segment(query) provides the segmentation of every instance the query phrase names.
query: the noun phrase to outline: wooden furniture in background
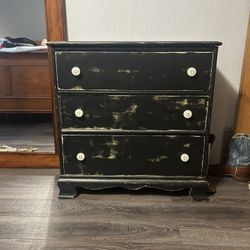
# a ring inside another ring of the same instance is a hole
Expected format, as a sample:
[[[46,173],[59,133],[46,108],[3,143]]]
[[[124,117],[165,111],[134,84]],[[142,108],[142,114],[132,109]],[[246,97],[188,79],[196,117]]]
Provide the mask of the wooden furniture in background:
[[[250,134],[250,18],[249,16],[247,35],[246,39],[245,48],[244,58],[242,72],[238,103],[236,119],[234,134],[241,133],[246,133]],[[236,179],[243,181],[248,181],[250,178],[250,167],[235,167],[225,166],[224,172],[232,176]]]
[[[65,40],[66,36],[66,31],[65,10],[65,1],[63,0],[52,0],[54,1],[48,0],[44,0],[45,6],[46,21],[47,33],[47,40],[50,41],[54,40],[55,41],[61,41]]]
[[[55,154],[47,153],[49,154],[23,153],[1,153],[0,158],[0,167],[13,167],[28,168],[26,167],[33,168],[48,168],[59,167],[59,161],[57,153],[57,146]],[[44,0],[46,17],[47,35],[49,41],[53,40],[56,41],[62,41],[66,40],[65,8],[65,4],[64,0],[54,0],[52,1],[48,0]],[[1,67],[0,72],[0,79],[7,78],[8,82],[9,75],[6,73],[1,73],[7,69]],[[10,88],[4,87],[6,93],[10,93]],[[52,114],[54,111],[53,104],[52,106]],[[52,87],[50,87],[50,91],[52,92]],[[50,79],[50,85],[51,83],[51,77]]]
[[[245,48],[245,52],[242,71],[241,84],[239,94],[239,98],[237,112],[235,127],[235,133],[250,133],[250,17],[249,19],[248,28],[246,41]]]
[[[249,17],[247,35],[245,45],[245,49],[243,63],[241,81],[240,89],[238,97],[238,104],[235,125],[234,134],[241,133],[250,133],[250,19]],[[242,181],[248,181],[250,176],[250,167],[242,167],[228,166],[226,161],[219,164],[213,165],[210,166],[209,171],[211,175],[223,176],[224,175],[231,176],[235,179]]]
[[[0,112],[17,112],[48,113],[52,112],[52,102],[50,86],[48,62],[48,54],[46,50],[45,52],[27,53],[2,53],[0,59],[0,70],[1,74],[0,81]]]

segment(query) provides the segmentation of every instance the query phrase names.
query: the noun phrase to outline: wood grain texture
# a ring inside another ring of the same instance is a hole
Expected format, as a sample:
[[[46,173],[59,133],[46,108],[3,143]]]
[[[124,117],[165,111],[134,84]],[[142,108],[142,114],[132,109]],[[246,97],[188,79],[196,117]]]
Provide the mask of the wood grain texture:
[[[56,0],[52,1],[48,0],[44,0],[45,10],[46,25],[47,31],[47,40],[49,41],[53,40],[54,41],[63,41],[67,39],[67,31],[66,33],[67,27],[66,21],[65,4],[65,0]],[[58,144],[56,118],[55,106],[55,102],[54,98],[52,98],[53,104],[52,103],[53,122],[54,130],[55,142],[55,146],[56,154],[58,154]],[[51,91],[53,97],[53,88],[54,84],[52,84],[53,82],[52,70],[51,59],[51,52],[50,48],[48,52],[49,63],[50,75]]]
[[[47,34],[48,40],[66,40],[66,34],[65,30],[66,25],[65,18],[65,9],[64,0],[56,0],[54,1],[44,0],[45,6],[46,16]],[[0,168],[3,167],[44,167],[46,168],[51,167],[59,167],[59,160],[57,154],[43,154],[37,155],[29,154],[31,155],[13,154],[8,153],[6,154],[1,154],[0,161]],[[4,60],[0,60],[0,65],[6,65],[6,60],[7,60],[9,64],[13,64],[17,65],[16,56],[22,58],[22,60],[19,60],[19,65],[27,65],[27,60],[21,57],[24,55],[21,53],[17,55],[6,55],[1,55],[1,58],[6,59]],[[29,56],[28,60],[36,58],[31,65],[36,65],[36,61],[40,65],[48,65],[48,60],[42,60],[49,57],[47,53],[43,53],[41,61],[37,59],[38,53],[29,53],[28,56]],[[54,105],[52,108],[53,115],[54,113]],[[56,142],[56,153],[58,151]],[[52,89],[52,84],[50,84],[50,89]],[[54,123],[54,128],[56,129],[55,121]],[[48,108],[45,108],[45,109],[47,113]],[[51,104],[49,110],[51,112]],[[41,54],[38,55],[41,57]],[[48,102],[51,103],[51,101]]]
[[[249,110],[250,106],[250,16],[249,18],[248,27],[245,48],[245,52],[244,56],[242,72],[240,90],[239,92],[237,112],[235,127],[235,133],[250,133],[250,114]]]
[[[49,78],[49,71],[48,66],[38,66],[29,65],[25,66],[17,66],[11,67],[13,94],[14,96],[37,97],[51,97],[51,92]]]
[[[32,66],[39,65],[44,65],[42,66],[48,65],[48,56],[47,51],[42,51],[44,52],[39,52],[19,53],[1,53],[0,64],[0,66],[4,66],[8,65],[11,66],[16,65],[14,66],[20,65],[18,66],[25,65],[34,65]]]
[[[51,112],[52,108],[49,74],[48,65],[48,55],[46,51],[44,52],[22,53],[8,53],[1,55],[0,62],[0,89],[1,93],[0,104],[0,112]]]
[[[131,192],[118,189],[97,192],[81,191],[81,195],[75,200],[57,200],[58,190],[56,184],[59,170],[25,169],[0,169],[0,241],[1,249],[118,249],[168,249],[205,250],[216,249],[221,250],[250,249],[250,231],[249,227],[250,213],[248,184],[236,182],[229,178],[217,179],[217,193],[206,202],[193,202],[184,192],[173,195],[169,193],[153,190]]]
[[[35,153],[1,153],[0,156],[0,169],[5,167],[6,168],[59,168],[59,162],[58,155],[54,154],[42,153],[37,154]]]
[[[12,112],[14,113],[19,112],[44,113],[51,113],[52,109],[52,99],[49,97],[37,97],[33,98],[17,97],[19,98],[11,97],[8,97],[4,98],[0,98],[0,112],[6,112],[8,113]]]
[[[7,96],[11,95],[11,85],[10,68],[7,66],[0,66],[0,96]]]
[[[54,0],[52,1],[48,0],[44,0],[45,6],[46,23],[47,31],[47,37],[48,41],[62,41],[66,39],[66,32],[65,11],[65,1],[63,0]]]
[[[209,173],[214,176],[231,176],[236,180],[246,182],[250,180],[250,168],[242,166],[243,167],[238,166],[238,167],[233,166],[229,166],[225,163],[226,164],[218,164],[210,165],[209,168]]]

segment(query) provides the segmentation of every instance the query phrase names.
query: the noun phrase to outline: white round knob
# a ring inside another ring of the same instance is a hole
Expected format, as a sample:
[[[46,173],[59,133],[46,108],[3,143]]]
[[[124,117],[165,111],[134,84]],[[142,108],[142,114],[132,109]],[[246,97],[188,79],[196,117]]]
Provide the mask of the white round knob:
[[[83,153],[78,153],[76,156],[77,160],[79,161],[83,161],[85,158],[85,154]]]
[[[194,77],[197,73],[197,72],[196,68],[192,67],[191,67],[187,69],[187,75],[191,77]]]
[[[183,154],[182,154],[180,158],[182,162],[188,162],[189,160],[189,155],[185,153]]]
[[[84,114],[84,113],[82,109],[76,109],[75,112],[75,116],[79,118],[81,118]]]
[[[190,110],[185,110],[183,113],[184,118],[189,119],[192,117],[192,111]]]
[[[71,73],[75,76],[79,76],[81,73],[81,71],[79,67],[75,66],[71,69]]]

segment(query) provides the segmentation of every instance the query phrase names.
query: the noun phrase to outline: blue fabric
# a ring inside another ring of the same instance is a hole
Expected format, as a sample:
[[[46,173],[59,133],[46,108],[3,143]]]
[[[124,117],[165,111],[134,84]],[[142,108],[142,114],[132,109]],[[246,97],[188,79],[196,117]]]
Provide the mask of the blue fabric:
[[[15,47],[15,44],[4,38],[0,38],[0,47],[3,48],[8,48]]]
[[[27,38],[13,38],[8,37],[4,38],[0,38],[0,48],[9,48],[21,46],[34,46],[36,45],[35,42]]]
[[[244,166],[242,167],[250,166],[250,135],[245,133],[241,133],[233,136],[230,142],[229,149],[229,154],[228,165],[231,166]]]

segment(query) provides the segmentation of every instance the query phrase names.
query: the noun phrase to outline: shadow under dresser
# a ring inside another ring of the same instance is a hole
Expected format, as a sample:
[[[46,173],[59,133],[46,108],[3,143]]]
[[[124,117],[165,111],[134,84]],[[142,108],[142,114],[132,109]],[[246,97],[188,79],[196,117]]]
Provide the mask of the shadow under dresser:
[[[217,52],[220,42],[50,42],[49,46],[51,50],[54,81],[54,94],[56,107],[61,173],[58,183],[60,190],[59,198],[74,198],[79,187],[94,190],[115,187],[122,187],[134,190],[142,188],[157,188],[171,191],[189,188],[191,197],[196,200],[205,199],[208,186],[206,178],[208,166],[210,130],[210,123],[216,66]]]

